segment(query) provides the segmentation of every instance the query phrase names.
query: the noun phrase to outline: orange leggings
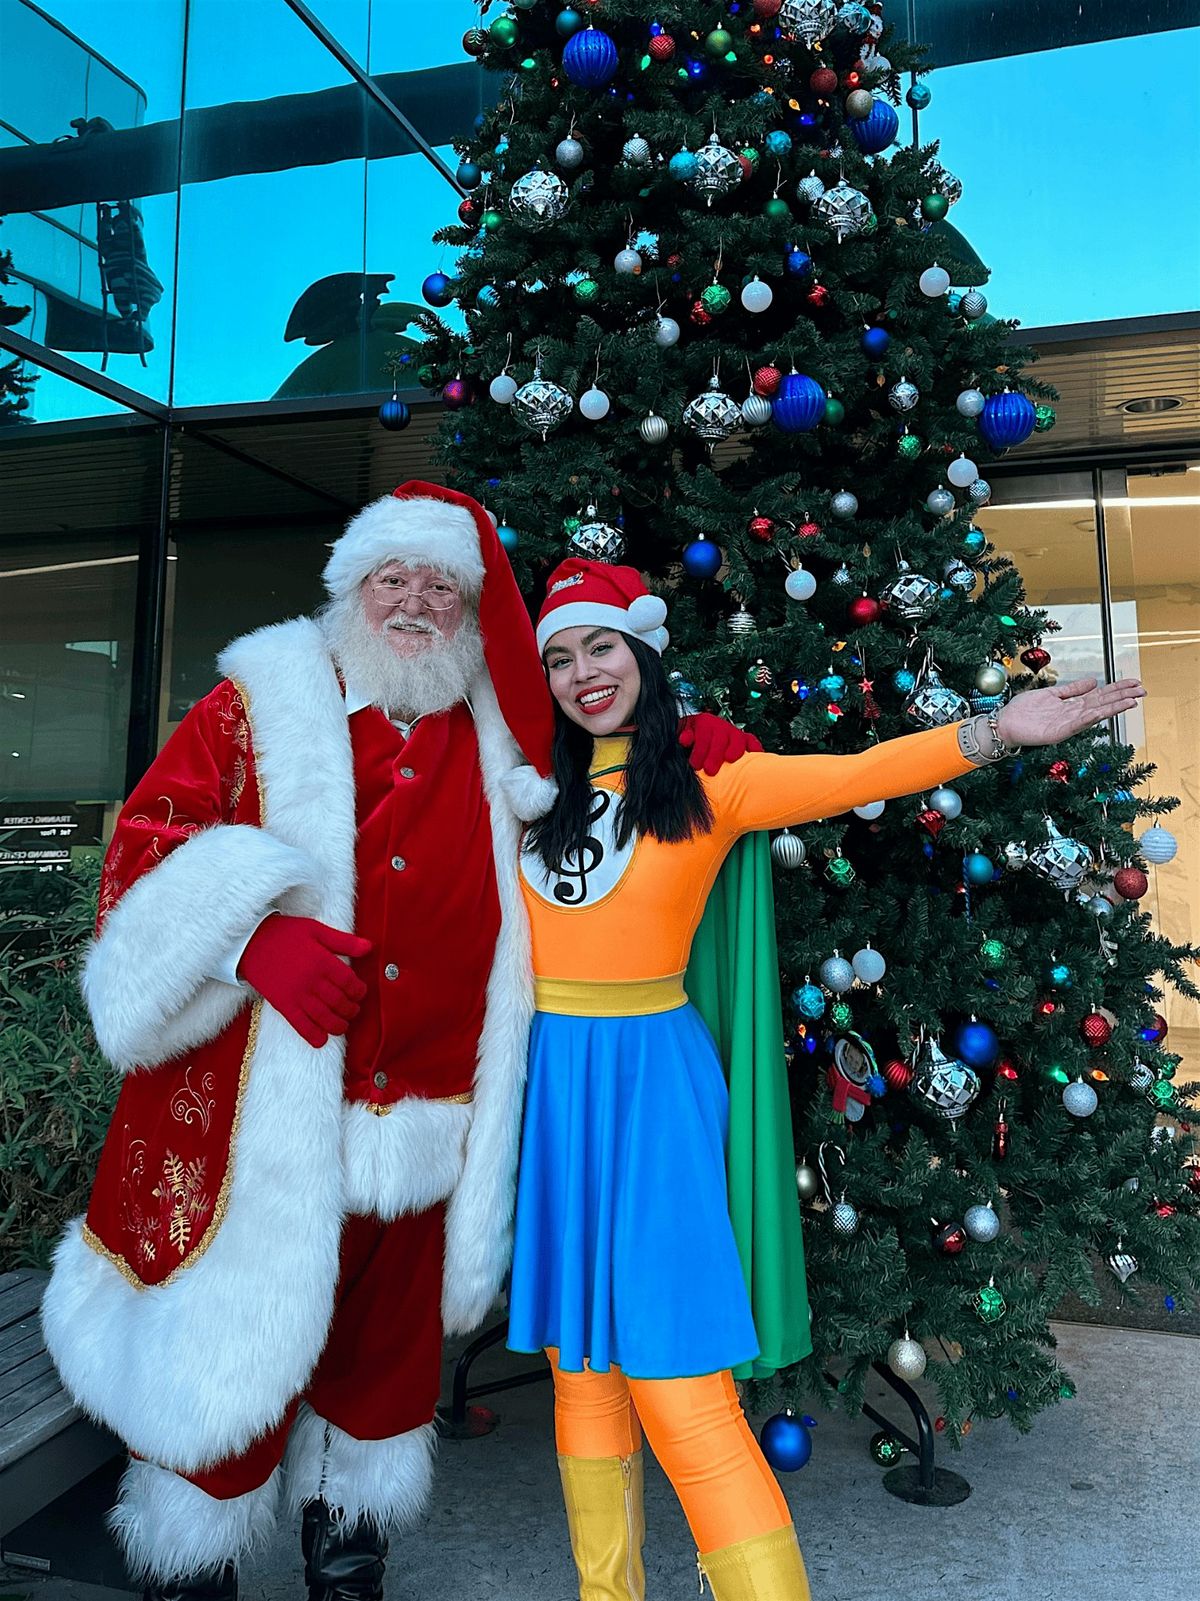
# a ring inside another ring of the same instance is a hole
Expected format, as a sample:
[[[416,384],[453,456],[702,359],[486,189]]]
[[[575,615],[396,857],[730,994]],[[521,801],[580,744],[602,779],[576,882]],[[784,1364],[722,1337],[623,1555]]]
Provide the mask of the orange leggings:
[[[643,1427],[656,1457],[677,1494],[699,1551],[706,1553],[792,1524],[786,1501],[743,1414],[730,1372],[660,1381],[629,1379],[615,1367],[606,1372],[567,1372],[560,1369],[557,1350],[547,1350],[554,1376],[556,1445],[560,1455],[591,1458],[629,1455],[641,1446]]]

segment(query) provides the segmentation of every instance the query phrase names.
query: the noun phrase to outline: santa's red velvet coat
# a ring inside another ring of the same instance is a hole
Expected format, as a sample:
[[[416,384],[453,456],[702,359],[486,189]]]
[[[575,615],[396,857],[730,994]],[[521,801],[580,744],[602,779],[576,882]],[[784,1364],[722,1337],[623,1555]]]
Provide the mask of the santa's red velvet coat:
[[[329,1323],[343,1217],[358,1211],[389,1218],[448,1200],[444,1314],[448,1330],[473,1328],[494,1298],[507,1263],[526,1042],[532,1005],[527,936],[515,877],[519,826],[501,780],[522,761],[485,678],[466,704],[418,722],[407,740],[370,706],[350,716],[321,626],[307,618],[263,629],[231,645],[220,661],[226,678],[186,719],[124,809],[107,858],[97,939],[83,978],[101,1047],[125,1076],[88,1212],[63,1239],[44,1304],[47,1342],[73,1395],[145,1458],[190,1472],[240,1451],[277,1420],[313,1370]],[[310,916],[371,938],[374,950],[356,966],[369,992],[349,1035],[314,1050],[250,990],[211,976],[269,909]]]

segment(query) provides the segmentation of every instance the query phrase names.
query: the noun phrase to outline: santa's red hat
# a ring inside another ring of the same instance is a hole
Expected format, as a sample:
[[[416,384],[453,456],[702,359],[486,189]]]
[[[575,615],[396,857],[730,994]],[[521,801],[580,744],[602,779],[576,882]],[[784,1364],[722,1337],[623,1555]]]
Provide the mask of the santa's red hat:
[[[546,779],[551,770],[552,705],[529,617],[493,522],[482,506],[466,494],[432,483],[413,479],[367,506],[353,518],[334,545],[323,576],[329,594],[336,599],[351,592],[386,561],[399,560],[410,566],[429,566],[454,579],[475,602],[487,673],[505,724],[530,766],[510,774],[504,788],[519,815],[529,818],[547,809],[555,789]]]
[[[670,638],[664,625],[668,611],[662,599],[650,593],[639,572],[634,568],[572,557],[561,563],[549,577],[546,597],[540,610],[536,632],[537,649],[542,652],[550,639],[561,630],[577,626],[603,627],[617,630],[641,641],[661,655]]]

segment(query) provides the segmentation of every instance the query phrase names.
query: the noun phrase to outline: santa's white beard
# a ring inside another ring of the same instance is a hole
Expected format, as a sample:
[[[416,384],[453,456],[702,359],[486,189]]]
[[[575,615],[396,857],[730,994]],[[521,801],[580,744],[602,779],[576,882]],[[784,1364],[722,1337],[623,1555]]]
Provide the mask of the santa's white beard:
[[[346,681],[391,717],[406,721],[447,709],[466,699],[469,687],[483,667],[482,646],[475,617],[465,613],[455,634],[447,640],[426,617],[419,620],[429,626],[429,641],[413,656],[399,656],[388,643],[387,632],[374,633],[367,623],[359,594],[353,593],[330,601],[319,615],[334,657]]]

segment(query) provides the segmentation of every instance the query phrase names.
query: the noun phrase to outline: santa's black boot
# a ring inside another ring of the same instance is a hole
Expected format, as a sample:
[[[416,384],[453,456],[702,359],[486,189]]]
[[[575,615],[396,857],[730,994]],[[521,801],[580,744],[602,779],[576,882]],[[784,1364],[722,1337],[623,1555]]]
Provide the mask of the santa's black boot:
[[[195,1575],[150,1585],[143,1593],[143,1601],[237,1601],[238,1593],[237,1568],[229,1563],[219,1571],[211,1571],[205,1575]]]
[[[383,1582],[388,1545],[387,1539],[368,1521],[351,1523],[320,1500],[306,1503],[304,1508],[301,1539],[309,1601],[383,1601]]]

